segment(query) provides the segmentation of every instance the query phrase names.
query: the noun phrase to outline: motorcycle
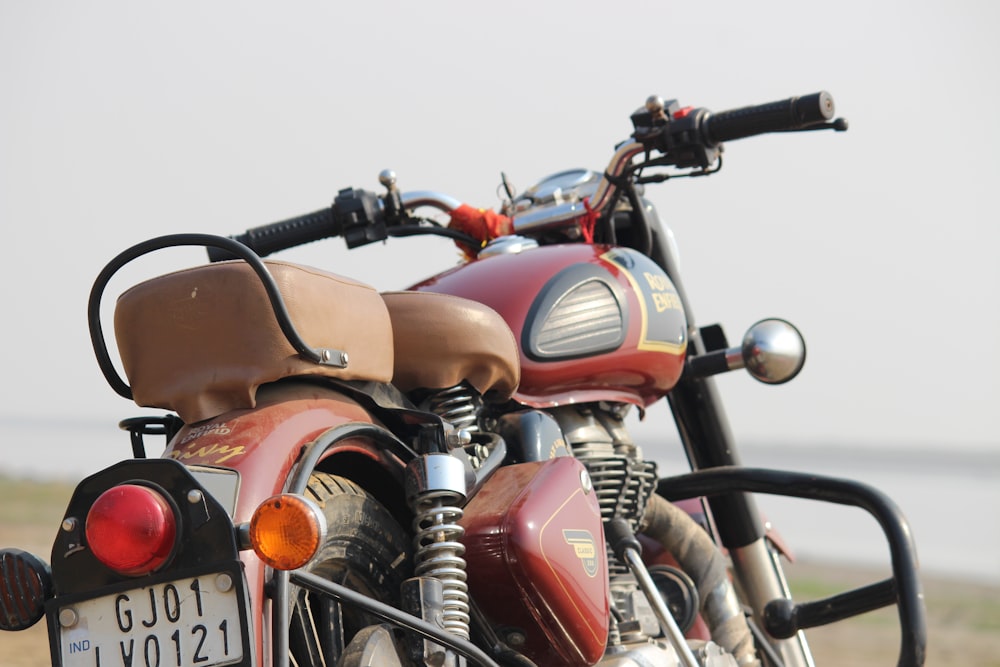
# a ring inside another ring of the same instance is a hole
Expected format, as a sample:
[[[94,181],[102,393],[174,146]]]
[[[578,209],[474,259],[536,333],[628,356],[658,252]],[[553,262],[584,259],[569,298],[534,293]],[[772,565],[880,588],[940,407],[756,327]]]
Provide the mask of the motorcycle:
[[[673,178],[711,175],[722,169],[722,143],[763,133],[847,128],[828,93],[820,93],[717,113],[653,96],[631,115],[633,129],[602,172],[575,169],[554,174],[517,196],[504,177],[501,211],[478,209],[437,191],[402,192],[392,171],[380,174],[383,193],[343,188],[329,208],[234,235],[175,234],[140,243],[116,256],[97,277],[89,300],[89,326],[99,366],[117,394],[168,414],[125,419],[133,456],[87,478],[76,487],[54,542],[50,562],[14,547],[0,550],[0,628],[17,631],[47,619],[52,663],[61,667],[275,665],[358,667],[380,665],[634,666],[813,665],[803,630],[896,604],[902,633],[898,665],[923,665],[926,638],[923,603],[912,536],[900,510],[878,490],[850,480],[742,466],[712,376],[743,367],[762,383],[787,383],[806,359],[803,338],[786,320],[762,319],[732,346],[719,325],[697,326],[680,277],[673,238],[644,194],[645,187]],[[782,542],[761,518],[753,494],[776,494],[863,507],[879,521],[890,547],[892,577],[820,601],[794,602],[781,568]],[[401,292],[380,293],[365,284],[315,268],[261,257],[305,243],[342,236],[348,248],[424,233],[441,236],[462,248],[466,260]],[[112,276],[134,259],[165,247],[207,247],[211,262],[144,281],[119,295],[113,315],[119,362],[110,355],[101,319],[102,296]],[[662,478],[624,427],[630,410],[644,411],[666,398],[692,471]],[[159,457],[146,457],[151,437],[167,441]]]

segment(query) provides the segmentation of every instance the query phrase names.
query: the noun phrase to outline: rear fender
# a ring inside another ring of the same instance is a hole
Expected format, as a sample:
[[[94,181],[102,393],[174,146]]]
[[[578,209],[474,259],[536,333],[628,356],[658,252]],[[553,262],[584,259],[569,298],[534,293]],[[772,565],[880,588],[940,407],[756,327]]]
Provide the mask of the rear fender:
[[[324,433],[340,426],[357,423],[370,425],[374,423],[372,416],[356,402],[344,395],[307,386],[290,386],[273,389],[254,409],[232,411],[196,424],[183,426],[173,438],[162,455],[188,465],[212,466],[236,470],[240,475],[239,491],[233,519],[236,524],[248,521],[259,504],[269,497],[286,490],[293,470],[314,442]],[[374,444],[364,440],[340,440],[326,451],[321,459],[340,451],[350,451],[378,461],[382,460]]]
[[[239,473],[239,487],[233,518],[234,524],[249,522],[256,508],[267,498],[282,492],[302,492],[312,471],[318,468],[349,477],[358,470],[365,476],[382,475],[402,480],[406,447],[390,433],[376,423],[371,414],[358,403],[345,395],[313,385],[288,385],[273,388],[259,397],[258,404],[254,409],[233,411],[199,423],[182,427],[172,439],[162,455],[188,465],[210,466],[234,470]],[[241,553],[250,593],[258,655],[264,656],[263,625],[267,600],[264,590],[266,568],[251,550]]]

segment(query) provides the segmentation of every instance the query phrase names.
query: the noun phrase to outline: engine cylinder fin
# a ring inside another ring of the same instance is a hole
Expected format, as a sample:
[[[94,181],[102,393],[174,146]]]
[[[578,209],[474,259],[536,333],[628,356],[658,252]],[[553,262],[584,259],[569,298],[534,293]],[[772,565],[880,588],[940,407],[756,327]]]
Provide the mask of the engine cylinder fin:
[[[646,503],[655,486],[656,481],[655,464],[647,461],[631,460],[627,456],[615,454],[596,458],[591,458],[574,449],[575,454],[588,470],[601,510],[602,517],[605,521],[619,516],[628,520],[635,531],[642,519]]]

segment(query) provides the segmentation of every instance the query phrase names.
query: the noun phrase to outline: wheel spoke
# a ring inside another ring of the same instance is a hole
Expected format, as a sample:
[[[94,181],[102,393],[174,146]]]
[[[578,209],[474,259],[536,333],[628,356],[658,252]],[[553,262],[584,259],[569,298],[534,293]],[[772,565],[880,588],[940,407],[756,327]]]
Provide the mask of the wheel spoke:
[[[412,572],[409,557],[411,538],[388,511],[354,482],[328,473],[313,472],[308,487],[309,493],[324,510],[330,529],[323,546],[308,567],[313,574],[391,603],[398,601],[398,591],[404,578]],[[391,633],[383,637],[377,632],[378,619],[360,609],[345,607],[332,598],[293,587],[289,623],[289,659],[292,667],[335,667],[343,660],[348,643],[361,631],[363,641],[372,641],[375,648],[386,642],[395,655],[394,639]]]
[[[321,637],[326,637],[327,641],[321,642],[321,649],[325,657],[327,666],[336,665],[341,658],[345,644],[345,638],[342,607],[338,602],[327,598],[320,598],[314,606],[318,608],[316,622],[322,633]]]
[[[319,667],[323,665],[321,647],[321,640],[315,624],[311,607],[311,597],[303,590],[298,590],[295,603],[292,608],[289,635],[289,653],[292,661],[300,664]]]

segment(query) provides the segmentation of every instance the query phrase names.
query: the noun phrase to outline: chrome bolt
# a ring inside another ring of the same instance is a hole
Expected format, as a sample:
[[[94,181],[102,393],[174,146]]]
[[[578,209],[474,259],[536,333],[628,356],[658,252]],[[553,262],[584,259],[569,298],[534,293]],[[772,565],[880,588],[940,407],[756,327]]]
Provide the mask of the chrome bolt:
[[[526,637],[522,632],[512,631],[506,634],[506,639],[508,644],[513,647],[516,646],[523,646],[526,641]]]
[[[587,471],[585,470],[580,470],[580,479],[582,487],[585,493],[589,494],[593,489],[592,481]]]
[[[378,178],[379,182],[385,187],[390,190],[396,185],[397,179],[396,173],[390,169],[384,169],[379,173]]]
[[[200,503],[203,501],[204,497],[201,491],[196,489],[193,489],[187,493],[187,500],[190,504],[195,505]]]
[[[665,107],[665,103],[662,97],[656,95],[652,95],[646,98],[645,105],[644,105],[647,111],[653,113],[662,112]]]
[[[468,446],[472,441],[471,433],[465,429],[456,430],[447,432],[445,436],[447,448],[452,449]]]
[[[349,360],[349,358],[347,352],[341,352],[340,355],[340,363],[342,367],[347,367]]]
[[[232,589],[233,585],[233,581],[230,575],[225,573],[221,573],[216,577],[215,584],[216,589],[221,593],[225,593]]]
[[[78,615],[74,609],[70,607],[64,607],[59,612],[58,619],[62,628],[70,628],[76,625],[79,619]]]
[[[68,517],[62,522],[61,527],[64,532],[73,532],[77,527],[77,519],[73,517]]]

